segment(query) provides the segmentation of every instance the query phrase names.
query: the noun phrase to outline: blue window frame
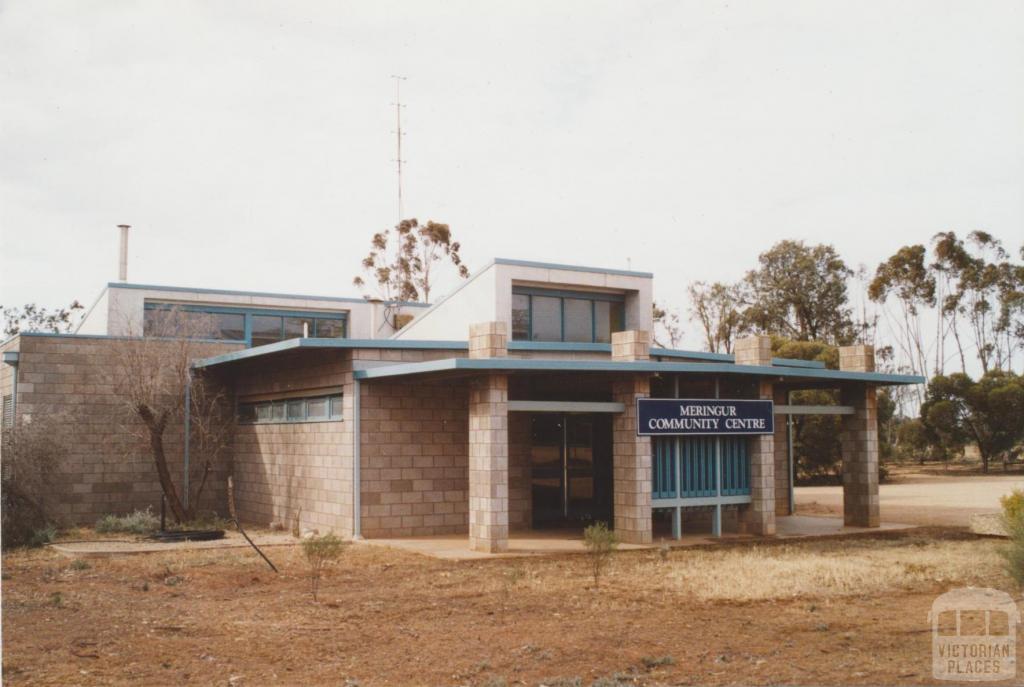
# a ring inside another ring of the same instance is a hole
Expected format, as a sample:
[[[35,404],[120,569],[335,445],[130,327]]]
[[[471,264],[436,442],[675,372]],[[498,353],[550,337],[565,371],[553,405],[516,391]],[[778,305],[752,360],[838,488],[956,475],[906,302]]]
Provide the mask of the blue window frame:
[[[223,306],[193,305],[146,301],[144,308],[144,334],[150,335],[156,314],[176,307],[186,314],[193,313],[207,319],[203,326],[211,329],[207,338],[242,342],[251,347],[304,336],[327,338],[347,338],[347,312],[315,312]]]
[[[343,419],[342,412],[343,394],[330,394],[304,397],[266,400],[254,402],[242,402],[238,404],[237,415],[239,424],[269,424],[338,421]]]
[[[624,295],[618,294],[540,289],[524,287],[512,287],[512,340],[610,343],[612,333],[623,330],[625,326]]]

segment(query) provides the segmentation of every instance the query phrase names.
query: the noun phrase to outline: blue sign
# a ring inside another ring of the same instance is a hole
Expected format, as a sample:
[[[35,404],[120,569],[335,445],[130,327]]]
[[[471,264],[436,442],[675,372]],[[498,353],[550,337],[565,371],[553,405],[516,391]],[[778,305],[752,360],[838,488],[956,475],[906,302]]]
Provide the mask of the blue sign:
[[[769,400],[691,399],[662,399],[640,398],[637,402],[637,435],[642,436],[681,435],[755,435],[772,434],[774,430],[774,417],[773,402]]]

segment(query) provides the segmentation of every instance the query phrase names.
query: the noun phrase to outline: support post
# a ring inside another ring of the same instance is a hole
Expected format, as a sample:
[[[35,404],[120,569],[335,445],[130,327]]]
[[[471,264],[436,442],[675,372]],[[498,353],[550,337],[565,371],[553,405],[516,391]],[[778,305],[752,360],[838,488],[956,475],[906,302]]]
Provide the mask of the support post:
[[[471,381],[469,400],[469,531],[470,547],[475,550],[491,553],[506,551],[508,547],[509,518],[508,507],[509,470],[508,465],[508,447],[507,374],[488,374]]]
[[[614,528],[622,542],[648,545],[653,540],[652,501],[652,461],[650,436],[637,436],[637,399],[650,395],[650,379],[646,374],[623,375],[613,382],[613,400],[624,404],[624,412],[616,415],[613,421],[613,470]],[[618,361],[649,360],[650,337],[647,331],[631,330],[612,334],[612,359]]]
[[[842,416],[842,430],[841,439],[843,472],[844,524],[848,526],[869,527],[878,527],[880,523],[880,512],[878,474],[879,467],[876,388],[863,384],[849,384],[841,389],[841,402],[854,408],[854,414]],[[874,371],[874,348],[865,344],[840,348],[840,369],[865,372]]]

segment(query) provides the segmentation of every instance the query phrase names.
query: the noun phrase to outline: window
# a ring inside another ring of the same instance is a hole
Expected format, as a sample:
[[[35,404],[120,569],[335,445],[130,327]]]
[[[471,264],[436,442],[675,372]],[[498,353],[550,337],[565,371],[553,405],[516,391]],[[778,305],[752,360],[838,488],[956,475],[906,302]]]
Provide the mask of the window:
[[[177,322],[167,322],[167,314],[174,308],[180,309],[182,324],[194,335],[204,338],[245,342],[252,347],[300,337],[345,338],[347,334],[347,313],[310,313],[217,306],[184,305],[158,302],[146,302],[144,313],[144,335],[149,336],[169,336]]]
[[[333,394],[298,398],[238,403],[238,422],[242,424],[287,423],[334,421],[342,419],[342,406],[343,394]]]
[[[13,428],[14,424],[14,401],[12,395],[5,395],[2,400],[2,415],[0,415],[0,428],[5,429]]]
[[[512,340],[610,343],[612,332],[624,330],[625,320],[624,297],[617,294],[555,291],[518,287],[513,289],[512,306]]]

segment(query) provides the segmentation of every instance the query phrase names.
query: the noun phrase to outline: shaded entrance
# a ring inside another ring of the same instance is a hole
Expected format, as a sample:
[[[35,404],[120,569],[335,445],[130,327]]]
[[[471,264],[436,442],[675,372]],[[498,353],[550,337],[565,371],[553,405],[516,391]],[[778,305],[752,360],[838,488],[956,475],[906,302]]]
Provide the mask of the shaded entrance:
[[[531,525],[536,529],[583,525],[597,521],[612,522],[612,427],[610,414],[535,413],[530,415],[530,479],[532,503]]]

